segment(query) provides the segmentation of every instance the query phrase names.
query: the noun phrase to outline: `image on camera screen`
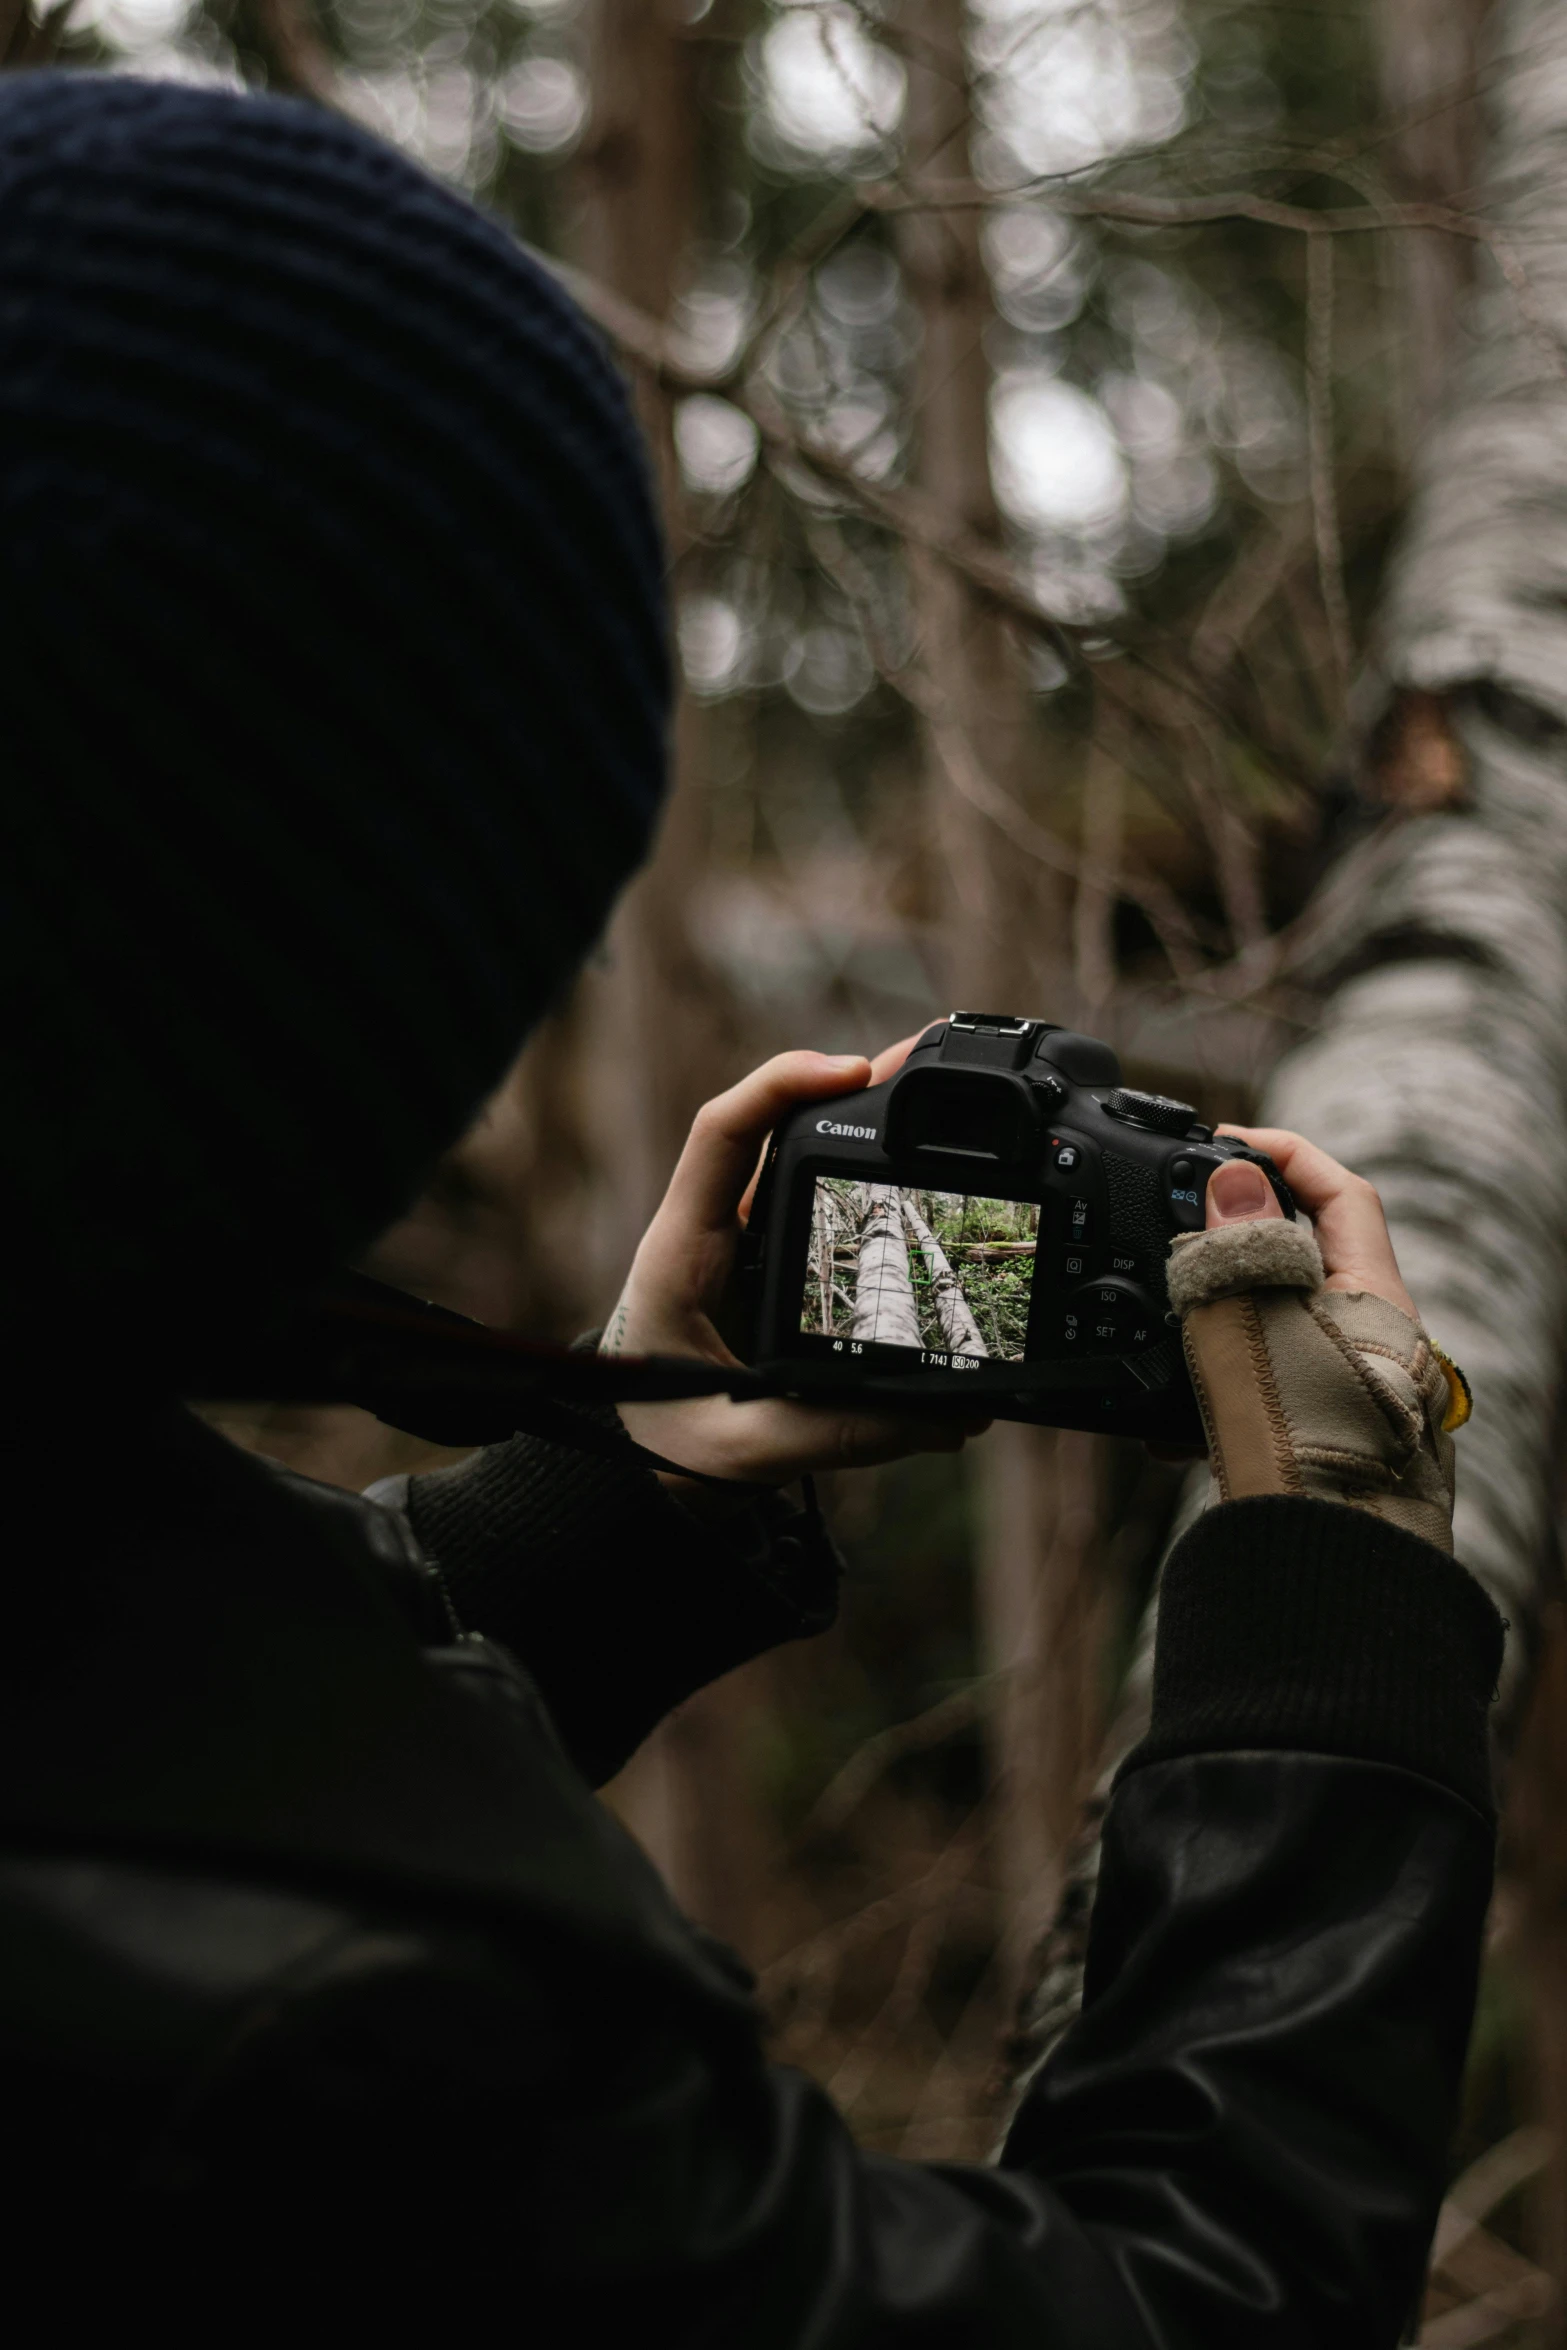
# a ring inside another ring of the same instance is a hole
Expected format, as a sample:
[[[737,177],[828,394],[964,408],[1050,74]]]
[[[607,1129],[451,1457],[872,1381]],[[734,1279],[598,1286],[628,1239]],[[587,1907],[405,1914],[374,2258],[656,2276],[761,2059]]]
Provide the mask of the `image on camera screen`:
[[[1041,1218],[1039,1203],[817,1177],[800,1323],[801,1334],[1011,1362],[1023,1360]]]

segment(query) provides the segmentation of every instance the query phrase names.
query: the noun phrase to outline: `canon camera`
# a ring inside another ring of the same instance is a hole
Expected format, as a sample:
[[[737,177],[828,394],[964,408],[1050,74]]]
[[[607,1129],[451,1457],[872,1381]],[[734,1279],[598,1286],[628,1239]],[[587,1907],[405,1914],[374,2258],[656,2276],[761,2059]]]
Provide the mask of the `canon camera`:
[[[954,1402],[995,1416],[1201,1446],[1202,1435],[1164,1280],[1171,1240],[1204,1224],[1208,1176],[1226,1159],[1245,1158],[1262,1167],[1287,1217],[1296,1211],[1282,1176],[1266,1156],[1199,1123],[1190,1104],[1124,1086],[1117,1057],[1107,1044],[1041,1020],[959,1012],[926,1030],[899,1072],[881,1086],[797,1111],[773,1135],[748,1228],[745,1256],[753,1357],[785,1391],[805,1396],[858,1392],[867,1402],[952,1409]]]

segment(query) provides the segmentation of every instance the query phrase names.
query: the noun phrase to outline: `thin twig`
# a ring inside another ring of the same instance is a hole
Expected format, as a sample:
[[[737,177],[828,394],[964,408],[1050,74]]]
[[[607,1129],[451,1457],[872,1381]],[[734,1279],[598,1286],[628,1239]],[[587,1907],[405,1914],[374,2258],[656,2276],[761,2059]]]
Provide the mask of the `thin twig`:
[[[759,1988],[765,2000],[772,2001],[790,1989],[819,1986],[824,1978],[831,1978],[850,1951],[901,1925],[947,1893],[947,1880],[943,1870],[944,1854],[917,1878],[870,1902],[844,1919],[804,1939],[759,1972]]]
[[[849,2109],[868,2086],[885,2051],[907,2033],[919,2015],[951,1918],[954,1899],[965,1887],[983,1843],[971,1819],[966,1821],[921,1880],[922,1901],[910,1924],[902,1955],[885,2001],[826,2083],[830,2096],[844,2109]]]
[[[1079,873],[1073,913],[1073,962],[1082,1026],[1091,1028],[1095,1018],[1113,997],[1116,988],[1115,909],[1122,891],[1110,889],[1089,873]],[[1083,863],[1118,873],[1124,862],[1125,775],[1117,763],[1096,750],[1090,757],[1084,781],[1080,837]]]
[[[1419,2350],[1479,2350],[1479,2346],[1512,2331],[1520,2322],[1544,2316],[1555,2300],[1554,2282],[1541,2269],[1520,2260],[1517,2272],[1487,2291],[1443,2312],[1425,2323],[1418,2337]]]
[[[792,467],[804,469],[888,533],[936,557],[991,605],[1053,650],[1075,674],[1082,666],[1076,639],[1103,632],[1102,626],[1064,622],[1044,607],[1003,548],[978,535],[924,493],[908,487],[891,487],[862,473],[849,456],[798,433],[774,397],[760,386],[738,384],[731,367],[716,371],[694,359],[687,345],[612,289],[540,252],[538,259],[553,270],[628,359],[672,391],[720,391],[752,418],[769,468],[786,480]],[[1146,645],[1123,640],[1121,665],[1101,664],[1097,674],[1101,693],[1136,713],[1143,681],[1221,723],[1234,723],[1234,715],[1202,680],[1188,671],[1161,669]],[[1259,748],[1295,780],[1305,782],[1298,760],[1267,735],[1263,720],[1250,730]]]
[[[924,182],[916,194],[870,186],[861,191],[867,207],[887,212],[921,209],[1013,208],[1031,200],[1048,199],[1050,208],[1065,217],[1100,219],[1153,227],[1202,225],[1244,219],[1300,234],[1312,241],[1335,236],[1407,231],[1435,232],[1482,244],[1491,252],[1535,338],[1550,359],[1555,372],[1567,379],[1567,349],[1539,307],[1529,275],[1509,234],[1496,222],[1451,206],[1426,202],[1386,202],[1348,207],[1313,209],[1238,190],[1202,197],[1162,197],[1112,191],[1086,191],[1034,181],[1012,190],[995,191],[970,181]]]
[[[272,88],[334,107],[339,101],[337,69],[322,35],[312,0],[246,0],[236,12],[233,31],[240,44],[255,49]]]
[[[1308,436],[1311,499],[1320,589],[1336,671],[1341,714],[1353,660],[1333,450],[1333,253],[1329,239],[1313,235],[1306,239]]]
[[[0,0],[0,69],[39,68],[53,61],[67,32],[75,0],[55,0],[37,16],[27,0]]]
[[[889,213],[917,209],[1009,209],[1030,201],[1048,200],[1050,209],[1068,217],[1096,218],[1149,227],[1199,225],[1242,219],[1306,235],[1330,236],[1413,230],[1434,231],[1488,244],[1500,233],[1491,221],[1454,207],[1425,201],[1324,208],[1303,207],[1239,189],[1206,196],[1169,197],[1111,190],[1081,190],[1036,180],[1011,189],[996,190],[970,180],[923,182],[915,194],[871,183],[859,191],[866,208]]]
[[[1293,516],[1282,526],[1268,522],[1245,547],[1209,600],[1191,637],[1190,652],[1195,669],[1215,679],[1236,659],[1254,625],[1276,595],[1286,574],[1304,549],[1306,534]]]
[[[1017,847],[1084,888],[1099,891],[1111,906],[1122,898],[1142,910],[1181,984],[1198,984],[1203,970],[1202,944],[1174,894],[1150,874],[1140,876],[1071,847],[1034,819],[978,765],[967,731],[953,719],[923,671],[914,663],[898,659],[886,643],[862,567],[848,550],[818,527],[809,533],[817,558],[857,612],[876,671],[926,722],[951,787],[983,814]]]
[[[856,1749],[815,1801],[797,1833],[796,1843],[839,1832],[889,1768],[908,1754],[923,1751],[972,1724],[978,1716],[987,1682],[976,1681],[956,1690],[916,1716],[877,1733]]]
[[[1447,2193],[1440,2212],[1431,2253],[1431,2267],[1441,2269],[1506,2198],[1545,2168],[1554,2149],[1550,2131],[1537,2125],[1525,2125],[1489,2149],[1463,2172]]]
[[[907,2117],[895,2151],[907,2159],[977,2159],[983,2150],[977,2139],[984,2106],[989,2102],[986,2058],[994,2038],[998,1985],[998,1951],[991,1951],[957,2021],[947,2037]],[[957,2112],[942,2112],[942,2098],[949,2094],[958,2105]],[[953,2131],[959,2142],[938,2143],[938,2132]]]

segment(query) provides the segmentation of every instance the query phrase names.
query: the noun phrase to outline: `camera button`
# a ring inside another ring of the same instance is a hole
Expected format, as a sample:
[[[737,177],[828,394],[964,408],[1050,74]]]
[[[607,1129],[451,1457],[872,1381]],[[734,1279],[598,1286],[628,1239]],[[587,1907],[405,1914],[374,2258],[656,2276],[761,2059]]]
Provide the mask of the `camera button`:
[[[1190,1157],[1178,1156],[1168,1163],[1167,1173],[1171,1217],[1178,1231],[1201,1230],[1205,1220],[1205,1190],[1208,1167],[1194,1162]]]
[[[1080,1196],[1069,1198],[1066,1204],[1066,1229],[1068,1242],[1081,1244],[1093,1239],[1093,1205],[1089,1199]]]
[[[1075,1283],[1092,1277],[1096,1269],[1093,1252],[1082,1247],[1070,1245],[1058,1252],[1057,1267],[1059,1280]]]
[[[1123,1276],[1085,1283],[1070,1302],[1066,1313],[1079,1315],[1093,1353],[1141,1351],[1157,1344],[1162,1334],[1154,1306],[1146,1294]]]

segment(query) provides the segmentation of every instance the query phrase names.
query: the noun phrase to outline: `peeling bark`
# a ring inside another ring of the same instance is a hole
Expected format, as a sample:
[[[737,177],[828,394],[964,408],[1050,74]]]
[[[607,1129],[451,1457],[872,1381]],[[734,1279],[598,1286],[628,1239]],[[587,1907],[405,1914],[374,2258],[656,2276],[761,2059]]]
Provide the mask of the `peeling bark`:
[[[923,1344],[918,1320],[898,1192],[893,1186],[865,1186],[866,1210],[859,1243],[851,1339],[856,1341],[919,1347]]]
[[[1396,795],[1409,814],[1340,867],[1315,910],[1304,972],[1327,996],[1321,1032],[1282,1064],[1266,1094],[1266,1117],[1304,1130],[1379,1186],[1406,1279],[1434,1335],[1470,1373],[1478,1409],[1461,1442],[1455,1548],[1510,1620],[1500,1719],[1505,1740],[1514,1727],[1535,1635],[1540,1569],[1552,1537],[1553,1422],[1567,1319],[1567,360],[1567,14],[1552,0],[1511,0],[1497,11],[1486,95],[1491,157],[1479,206],[1509,242],[1502,262],[1483,254],[1444,414],[1419,460],[1414,500],[1386,582],[1377,636],[1379,695],[1400,698],[1399,742],[1420,712],[1420,790]]]
[[[911,1201],[903,1200],[903,1218],[923,1256],[931,1282],[932,1302],[945,1345],[954,1350],[986,1357],[989,1352],[956,1275],[939,1241]]]

